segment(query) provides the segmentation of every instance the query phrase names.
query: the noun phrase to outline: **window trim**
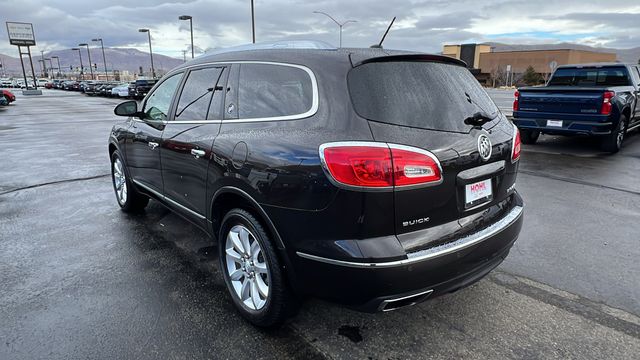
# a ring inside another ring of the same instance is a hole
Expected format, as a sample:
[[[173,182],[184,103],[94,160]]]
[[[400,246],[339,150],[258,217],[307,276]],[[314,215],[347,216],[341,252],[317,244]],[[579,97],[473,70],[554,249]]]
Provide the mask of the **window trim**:
[[[291,67],[300,69],[306,72],[311,79],[312,87],[312,104],[310,109],[304,113],[282,116],[258,118],[249,118],[245,119],[239,118],[235,119],[213,120],[172,120],[171,123],[190,124],[232,123],[243,123],[262,122],[281,121],[298,120],[310,117],[317,113],[319,106],[319,96],[317,80],[315,75],[311,69],[303,65],[269,61],[225,61],[196,64],[178,69],[174,73],[190,70],[196,67],[201,67],[214,65],[251,64],[259,64]],[[169,77],[175,74],[172,72],[165,75]],[[232,86],[237,86],[240,84],[232,84]],[[229,81],[226,85],[229,86]]]

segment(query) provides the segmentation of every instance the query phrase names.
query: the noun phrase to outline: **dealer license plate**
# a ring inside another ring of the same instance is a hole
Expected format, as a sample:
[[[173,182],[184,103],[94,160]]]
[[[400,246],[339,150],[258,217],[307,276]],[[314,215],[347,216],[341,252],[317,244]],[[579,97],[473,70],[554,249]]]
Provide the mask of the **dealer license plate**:
[[[547,120],[547,127],[562,127],[563,125],[563,121],[561,120]]]
[[[471,184],[465,185],[465,209],[492,200],[492,179],[488,179],[482,181]]]

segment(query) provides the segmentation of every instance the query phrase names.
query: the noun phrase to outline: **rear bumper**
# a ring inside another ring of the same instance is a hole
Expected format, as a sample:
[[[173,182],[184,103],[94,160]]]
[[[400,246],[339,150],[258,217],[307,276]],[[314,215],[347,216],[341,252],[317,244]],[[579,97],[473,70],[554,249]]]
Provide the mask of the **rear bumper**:
[[[551,118],[513,118],[514,124],[520,129],[537,130],[545,133],[556,134],[569,134],[600,135],[607,135],[611,133],[614,124],[611,121],[599,122],[555,119]],[[551,126],[547,126],[547,121],[549,120],[562,121],[562,127]]]
[[[349,261],[332,259],[299,252],[293,261],[301,284],[305,284],[305,291],[313,295],[344,304],[357,310],[368,312],[385,311],[455,291],[479,280],[502,262],[519,235],[523,219],[523,207],[520,198],[518,204],[500,220],[480,231],[443,245],[408,254],[406,258],[392,261],[376,262]]]

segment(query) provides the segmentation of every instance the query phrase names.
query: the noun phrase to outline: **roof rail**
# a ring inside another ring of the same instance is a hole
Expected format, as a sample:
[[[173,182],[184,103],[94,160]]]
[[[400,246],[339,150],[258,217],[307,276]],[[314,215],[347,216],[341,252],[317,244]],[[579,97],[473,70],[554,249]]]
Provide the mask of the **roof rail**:
[[[295,40],[293,41],[286,41],[264,42],[252,44],[248,44],[225,48],[215,49],[209,51],[204,55],[212,55],[228,53],[241,51],[260,50],[283,49],[304,49],[327,50],[338,50],[334,47],[325,42],[309,40]]]

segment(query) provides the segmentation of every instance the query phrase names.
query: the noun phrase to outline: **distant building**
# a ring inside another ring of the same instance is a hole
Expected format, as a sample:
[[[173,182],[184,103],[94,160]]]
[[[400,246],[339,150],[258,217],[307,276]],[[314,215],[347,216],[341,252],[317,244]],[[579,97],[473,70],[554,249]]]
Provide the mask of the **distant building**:
[[[508,67],[516,80],[530,65],[546,79],[553,71],[555,67],[560,65],[605,62],[617,62],[617,55],[612,53],[567,49],[543,50],[503,51],[494,51],[490,45],[484,44],[465,44],[461,45],[444,45],[442,54],[465,61],[472,72],[480,82],[490,86],[496,79],[505,80]],[[503,85],[504,81],[498,81],[497,85]]]

